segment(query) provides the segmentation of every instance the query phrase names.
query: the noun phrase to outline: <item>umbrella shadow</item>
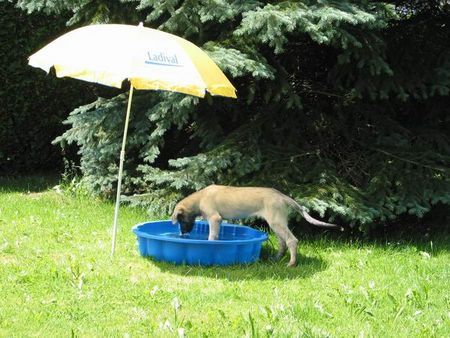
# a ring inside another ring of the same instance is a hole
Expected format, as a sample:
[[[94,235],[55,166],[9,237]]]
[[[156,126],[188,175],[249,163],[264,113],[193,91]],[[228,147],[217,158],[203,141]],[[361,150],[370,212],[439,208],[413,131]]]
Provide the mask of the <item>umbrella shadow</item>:
[[[267,257],[266,253],[262,252],[262,259],[257,262],[250,264],[246,264],[223,266],[209,266],[187,265],[175,265],[170,263],[157,261],[150,258],[147,258],[163,272],[183,276],[193,276],[216,279],[224,279],[230,281],[253,280],[284,280],[303,279],[308,278],[321,271],[325,270],[328,266],[327,262],[321,258],[316,256],[308,256],[298,255],[298,265],[295,267],[287,267],[288,256],[279,261],[275,261]]]

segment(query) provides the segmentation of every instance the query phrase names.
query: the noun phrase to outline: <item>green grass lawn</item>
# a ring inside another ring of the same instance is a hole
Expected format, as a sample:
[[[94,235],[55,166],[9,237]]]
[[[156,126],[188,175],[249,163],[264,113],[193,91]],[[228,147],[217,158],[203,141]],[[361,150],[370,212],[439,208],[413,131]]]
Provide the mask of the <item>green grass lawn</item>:
[[[208,268],[170,265],[142,258],[138,253],[132,226],[149,219],[143,211],[125,207],[121,209],[117,251],[114,259],[109,258],[113,205],[96,199],[57,192],[51,188],[54,182],[44,179],[30,178],[17,180],[0,179],[0,337],[136,337],[140,336],[153,337],[241,337],[245,336],[260,337],[450,337],[449,246],[448,232],[422,242],[400,242],[382,243],[332,239],[329,235],[313,236],[299,235],[300,266],[286,269],[287,258],[277,263],[265,260],[249,266],[215,267]],[[274,253],[276,240],[264,246],[264,254]]]

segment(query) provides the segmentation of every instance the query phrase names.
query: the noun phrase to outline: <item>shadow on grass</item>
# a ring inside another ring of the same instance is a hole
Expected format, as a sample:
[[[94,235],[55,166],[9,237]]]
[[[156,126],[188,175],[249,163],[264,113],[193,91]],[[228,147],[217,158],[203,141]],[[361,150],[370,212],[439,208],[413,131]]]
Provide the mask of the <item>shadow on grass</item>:
[[[441,254],[447,254],[450,250],[450,233],[447,226],[443,226],[428,233],[425,235],[418,232],[420,231],[400,232],[394,232],[372,235],[367,235],[360,233],[350,233],[352,232],[340,233],[325,232],[319,233],[297,235],[300,241],[300,247],[302,242],[313,244],[320,248],[324,248],[328,246],[339,248],[349,247],[362,249],[367,248],[375,248],[393,251],[398,251],[413,250],[427,252],[437,256]]]
[[[149,260],[159,268],[162,272],[184,276],[193,276],[216,279],[225,279],[229,281],[260,280],[288,280],[309,278],[315,274],[326,269],[328,265],[324,260],[318,257],[298,255],[298,265],[295,267],[287,267],[288,255],[284,257],[281,261],[274,261],[268,258],[268,249],[263,247],[262,258],[257,262],[246,265],[210,266],[176,265],[147,258]]]
[[[22,176],[0,176],[0,192],[10,192],[35,193],[45,191],[57,185],[60,179],[59,175],[53,174],[55,175],[44,175]]]

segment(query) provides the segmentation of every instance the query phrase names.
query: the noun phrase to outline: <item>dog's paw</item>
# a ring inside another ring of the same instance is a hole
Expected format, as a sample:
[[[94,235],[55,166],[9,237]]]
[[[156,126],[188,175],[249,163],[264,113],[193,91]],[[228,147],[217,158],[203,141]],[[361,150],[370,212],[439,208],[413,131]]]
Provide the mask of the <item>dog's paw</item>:
[[[287,267],[296,267],[297,266],[297,262],[296,261],[294,262],[289,262],[287,265]]]

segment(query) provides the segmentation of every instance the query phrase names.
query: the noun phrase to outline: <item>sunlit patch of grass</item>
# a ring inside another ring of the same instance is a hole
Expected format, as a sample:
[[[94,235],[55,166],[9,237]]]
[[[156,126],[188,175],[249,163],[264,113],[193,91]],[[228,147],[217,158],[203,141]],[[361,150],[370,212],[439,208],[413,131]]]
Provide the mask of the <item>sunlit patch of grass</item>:
[[[165,336],[286,337],[290,336],[319,337],[446,337],[450,326],[449,265],[448,234],[415,243],[402,242],[384,243],[332,239],[326,236],[300,236],[299,267],[286,269],[287,256],[279,263],[267,259],[277,248],[269,242],[263,247],[264,259],[252,265],[221,267],[176,266],[140,257],[130,227],[148,219],[143,211],[125,207],[121,209],[117,251],[114,260],[110,258],[110,233],[113,211],[113,204],[81,195],[67,194],[51,187],[54,182],[38,181],[39,185],[21,180],[0,188],[0,331],[0,336],[10,337],[37,336]]]

